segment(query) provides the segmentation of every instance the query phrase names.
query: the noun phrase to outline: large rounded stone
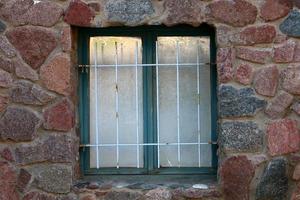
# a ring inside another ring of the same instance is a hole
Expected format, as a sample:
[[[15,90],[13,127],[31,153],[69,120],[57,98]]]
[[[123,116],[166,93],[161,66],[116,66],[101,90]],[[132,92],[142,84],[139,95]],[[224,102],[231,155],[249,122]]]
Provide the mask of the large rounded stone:
[[[300,37],[300,12],[296,10],[292,10],[294,11],[291,11],[288,17],[281,23],[279,27],[282,32],[289,36],[296,37]]]
[[[282,86],[286,91],[292,94],[299,95],[300,95],[300,65],[296,66],[290,66],[285,69],[281,72]]]
[[[244,60],[256,63],[262,63],[260,64],[266,63],[270,60],[271,56],[271,49],[267,49],[255,48],[256,49],[251,48],[239,47],[240,48],[236,48],[236,57],[237,57]]]
[[[274,121],[268,124],[267,127],[267,139],[269,152],[271,156],[281,155],[289,153],[296,152],[300,149],[300,136],[298,128],[298,123],[296,120],[286,119],[282,119],[280,120]]]
[[[44,110],[43,114],[44,118],[44,127],[47,129],[62,131],[68,131],[73,128],[75,121],[75,117],[73,105],[66,99],[62,99],[62,100],[58,102]]]
[[[278,118],[283,116],[287,110],[287,109],[292,103],[294,98],[292,97],[294,96],[284,91],[281,91],[269,104],[266,109],[265,112],[269,117],[273,119]]]
[[[262,131],[261,131],[256,123],[250,121],[244,122],[240,122],[234,121],[236,122],[226,122],[221,124],[220,129],[219,141],[218,142],[220,146],[222,151],[231,152],[256,152],[262,149],[264,135]]]
[[[6,35],[11,43],[12,43],[19,52],[26,63],[28,63],[32,68],[36,69],[40,67],[48,56],[57,45],[56,33],[49,29],[38,27],[26,26],[18,27],[7,31]]]
[[[16,107],[8,107],[7,110],[3,116],[0,121],[0,139],[5,140],[10,140],[18,142],[23,141],[29,141],[33,140],[36,136],[37,129],[39,128],[40,124],[40,120],[36,114],[31,111],[30,110]]]
[[[204,12],[203,7],[204,9],[204,3],[200,1],[196,0],[183,0],[185,1],[179,0],[166,0],[165,3],[165,7],[167,10],[168,16],[167,14],[167,18],[162,22],[168,26],[179,24],[188,24],[196,26],[200,24],[203,21],[204,17]]]
[[[16,162],[20,164],[24,165],[43,162],[48,162],[55,163],[53,162],[66,163],[66,162],[70,163],[74,161],[78,152],[78,147],[76,138],[73,138],[67,135],[64,135],[52,133],[52,135],[41,139],[37,144],[23,144],[18,146],[15,153],[16,157]]]
[[[237,89],[232,86],[226,85],[222,85],[219,90],[219,113],[220,117],[239,117],[254,116],[256,113],[258,111],[265,107],[266,103],[266,101],[260,99],[255,96],[254,95],[254,89],[250,88]]]
[[[71,190],[70,189],[72,182],[72,170],[71,166],[63,165],[49,165],[47,166],[37,166],[31,169],[31,170],[37,184],[37,187],[47,192],[60,194],[67,193]]]
[[[279,76],[279,72],[276,66],[271,66],[260,69],[259,72],[258,70],[254,78],[254,87],[257,93],[266,96],[275,96],[277,89]]]
[[[107,21],[110,23],[118,23],[128,25],[134,25],[141,24],[147,19],[154,13],[154,9],[151,0],[108,0],[105,4],[105,10],[107,17]]]
[[[95,15],[94,11],[85,3],[79,0],[73,0],[75,1],[71,1],[68,8],[65,13],[64,20],[66,22],[72,25],[79,26],[89,26],[91,25],[91,21],[94,19]],[[80,16],[79,14],[80,12]]]
[[[26,18],[27,18],[28,23],[33,25],[40,26],[44,26],[49,27],[55,25],[63,14],[63,10],[60,6],[53,2],[49,1],[42,1],[40,2],[35,4],[28,10]]]
[[[293,5],[292,1],[288,0],[265,0],[265,2],[260,9],[260,14],[262,18],[266,21],[272,21],[283,17],[287,15],[291,9],[292,9]]]
[[[265,169],[261,177],[257,186],[256,193],[256,199],[259,200],[271,199],[278,200],[286,200],[287,198],[288,184],[288,178],[286,174],[287,162],[284,158],[278,157],[280,158],[275,158],[271,160],[271,161]]]
[[[19,103],[29,104],[36,105],[41,105],[45,104],[53,99],[54,99],[54,95],[53,95],[49,93],[44,90],[39,86],[27,81],[17,81],[14,85],[10,91],[11,100],[14,102]]]
[[[253,24],[256,21],[257,11],[256,7],[250,3],[246,1],[242,0],[220,0],[222,1],[217,1],[212,3],[208,6],[210,9],[211,13],[210,13],[212,17],[223,23],[225,23],[234,26],[241,27],[245,26],[249,24]]]
[[[63,10],[60,6],[53,2],[49,1],[43,1],[35,3],[33,0],[17,0],[3,7],[2,10],[2,16],[8,21],[17,26],[20,25],[30,24],[32,25],[45,26],[49,27],[54,25],[59,19],[62,15],[63,14]]]
[[[251,161],[245,156],[235,156],[229,158],[222,162],[221,166],[220,171],[221,184],[225,199],[226,200],[248,200],[249,198],[249,193],[250,183],[254,175],[255,170],[253,165]]]
[[[232,39],[233,42],[238,44],[247,45],[261,44],[268,43],[272,43],[276,36],[276,30],[274,26],[270,25],[261,25],[259,26],[254,26],[248,27],[244,29]]]
[[[68,95],[71,91],[71,62],[69,56],[65,54],[59,54],[54,57],[50,62],[42,66],[40,70],[40,74],[42,81],[47,88],[60,94]]]

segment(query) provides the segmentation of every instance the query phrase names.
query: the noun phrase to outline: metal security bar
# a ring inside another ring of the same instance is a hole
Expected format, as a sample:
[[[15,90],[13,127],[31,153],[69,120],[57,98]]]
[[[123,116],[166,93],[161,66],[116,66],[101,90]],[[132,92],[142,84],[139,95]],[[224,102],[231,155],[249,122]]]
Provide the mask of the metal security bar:
[[[176,63],[171,63],[167,64],[163,63],[159,63],[159,45],[156,41],[156,62],[153,64],[142,64],[138,63],[139,53],[139,43],[136,42],[134,54],[134,64],[119,64],[118,42],[115,42],[115,56],[114,54],[115,64],[98,64],[98,46],[97,41],[94,46],[95,49],[94,54],[94,64],[90,65],[79,65],[80,68],[92,68],[95,76],[94,80],[95,88],[95,118],[96,122],[95,124],[96,144],[81,144],[80,147],[96,148],[96,167],[100,169],[100,158],[99,147],[116,147],[116,161],[117,159],[116,167],[120,168],[120,153],[119,147],[130,146],[136,146],[136,167],[140,169],[140,147],[147,146],[157,146],[157,165],[160,169],[160,146],[177,146],[177,166],[181,167],[181,146],[186,145],[198,145],[198,164],[201,168],[201,145],[213,145],[217,143],[211,141],[201,142],[200,96],[200,77],[199,75],[201,66],[209,66],[214,63],[203,63],[199,62],[199,48],[200,44],[197,45],[197,59],[196,63],[180,63],[180,46],[178,41],[176,41]],[[138,78],[138,67],[154,67],[156,74],[156,105],[157,143],[139,143],[139,101]],[[181,133],[180,132],[180,72],[181,67],[192,67],[190,66],[196,67],[197,73],[197,93],[198,97],[197,110],[197,131],[198,141],[196,142],[185,143],[180,140]],[[176,70],[176,109],[177,131],[177,142],[173,143],[160,143],[160,115],[159,82],[159,67],[169,67],[173,65]],[[99,119],[98,115],[99,111],[98,104],[98,98],[100,90],[98,88],[98,68],[114,68],[115,72],[115,95],[116,139],[116,143],[107,144],[99,143],[100,132],[99,127]],[[135,105],[136,143],[120,143],[119,138],[119,101],[118,70],[122,67],[134,67],[135,69]],[[103,52],[103,44],[101,44],[102,50]]]

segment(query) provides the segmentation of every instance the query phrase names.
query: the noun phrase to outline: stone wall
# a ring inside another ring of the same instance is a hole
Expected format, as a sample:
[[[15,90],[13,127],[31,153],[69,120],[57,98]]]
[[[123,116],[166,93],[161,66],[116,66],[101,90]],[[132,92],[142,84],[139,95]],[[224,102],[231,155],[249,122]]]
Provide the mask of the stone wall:
[[[87,0],[83,1],[79,0],[0,0],[0,183],[0,200],[39,199],[46,200],[91,199],[224,199],[228,200],[267,199],[283,200],[287,199],[300,200],[300,143],[299,126],[300,102],[300,0]],[[77,82],[76,33],[79,27],[94,27],[152,25],[163,24],[169,26],[180,24],[198,26],[202,23],[208,23],[216,28],[217,36],[218,101],[219,109],[219,184],[207,190],[155,188],[133,189],[116,189],[103,185],[91,184],[78,186],[79,166],[78,110]]]

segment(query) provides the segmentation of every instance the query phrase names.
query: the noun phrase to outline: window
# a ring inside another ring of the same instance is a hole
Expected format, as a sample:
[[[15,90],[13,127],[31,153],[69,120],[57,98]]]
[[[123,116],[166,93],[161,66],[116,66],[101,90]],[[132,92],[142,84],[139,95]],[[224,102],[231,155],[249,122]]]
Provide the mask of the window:
[[[130,28],[120,27],[97,29],[81,29],[79,34],[80,82],[80,96],[81,164],[85,174],[189,174],[214,173],[217,165],[216,152],[216,95],[216,72],[214,63],[215,57],[214,30],[206,25],[196,28],[185,26],[171,27],[150,26]]]

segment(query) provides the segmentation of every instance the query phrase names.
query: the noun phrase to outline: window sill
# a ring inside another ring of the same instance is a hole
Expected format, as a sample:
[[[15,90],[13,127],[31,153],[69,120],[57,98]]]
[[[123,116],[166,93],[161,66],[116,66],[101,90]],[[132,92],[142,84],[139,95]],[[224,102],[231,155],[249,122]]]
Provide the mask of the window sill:
[[[103,199],[111,198],[115,195],[120,196],[124,195],[128,199],[140,199],[138,198],[131,198],[132,194],[134,196],[138,195],[141,198],[147,196],[148,194],[155,195],[159,193],[169,194],[170,196],[183,199],[217,199],[215,200],[222,199],[222,196],[218,186],[216,176],[206,175],[161,175],[157,176],[153,175],[133,175],[135,176],[121,175],[112,176],[106,175],[101,176],[86,176],[82,179],[76,182],[73,187],[73,191],[78,194],[89,194],[96,195],[98,198],[108,196]]]

